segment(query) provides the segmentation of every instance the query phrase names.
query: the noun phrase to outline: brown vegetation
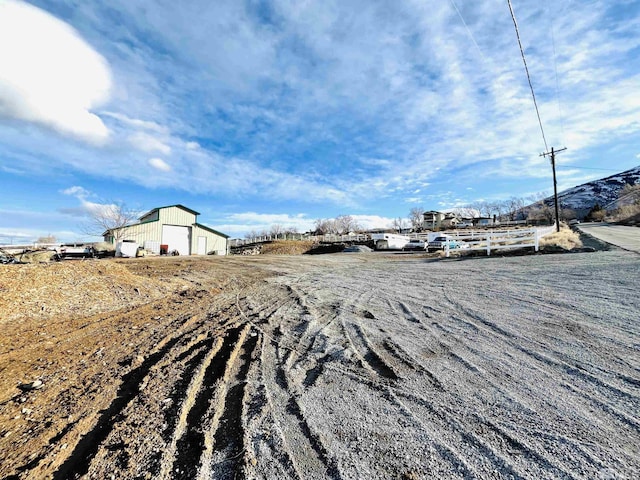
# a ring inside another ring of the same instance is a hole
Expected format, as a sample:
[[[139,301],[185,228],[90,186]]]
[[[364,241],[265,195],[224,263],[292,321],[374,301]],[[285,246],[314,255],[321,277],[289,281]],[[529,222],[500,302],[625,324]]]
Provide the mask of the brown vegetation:
[[[561,227],[560,232],[555,232],[540,239],[540,248],[551,247],[559,247],[566,250],[570,250],[583,247],[579,234],[563,224]]]

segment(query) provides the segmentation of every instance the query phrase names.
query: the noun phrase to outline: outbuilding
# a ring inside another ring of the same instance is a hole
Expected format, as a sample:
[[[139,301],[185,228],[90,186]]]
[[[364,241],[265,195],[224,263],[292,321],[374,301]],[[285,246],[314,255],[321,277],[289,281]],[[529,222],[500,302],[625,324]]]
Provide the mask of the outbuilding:
[[[228,236],[197,222],[197,217],[200,213],[179,204],[156,208],[141,216],[138,223],[127,225],[121,228],[108,230],[103,234],[105,242],[111,243],[122,242],[133,242],[147,250],[157,254],[177,252],[181,255],[188,255],[195,254],[202,255],[209,254],[226,255],[228,248]]]

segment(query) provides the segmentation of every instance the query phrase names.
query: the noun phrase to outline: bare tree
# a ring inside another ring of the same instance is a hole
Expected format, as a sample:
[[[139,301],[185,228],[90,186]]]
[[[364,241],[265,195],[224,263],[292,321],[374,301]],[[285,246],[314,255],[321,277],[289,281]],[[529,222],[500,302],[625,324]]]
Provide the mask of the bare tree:
[[[518,214],[524,209],[525,205],[525,199],[521,197],[512,197],[506,201],[506,206],[505,204],[507,214],[509,218],[509,220],[513,221],[517,219]]]
[[[405,219],[401,217],[396,217],[392,222],[392,227],[400,233],[402,232],[402,231],[405,227],[407,223]]]
[[[106,234],[110,235],[113,239],[114,243],[124,240],[127,235],[127,227],[136,221],[140,212],[128,208],[123,202],[115,202],[106,204],[94,204],[89,212],[88,220],[82,228],[85,233],[92,236],[102,236]]]
[[[258,234],[255,230],[251,230],[251,231],[245,234],[244,238],[247,240],[255,241],[256,237],[258,237]]]
[[[457,210],[458,214],[462,217],[469,218],[474,218],[480,215],[480,210],[478,202],[475,202],[459,208]]]
[[[315,233],[321,235],[335,233],[336,229],[335,225],[335,221],[330,219],[316,219],[314,223]]]
[[[359,226],[352,216],[348,215],[339,215],[335,220],[336,229],[336,233],[341,234],[347,234],[353,231],[359,230]]]
[[[415,207],[410,210],[409,215],[409,221],[411,222],[412,228],[415,232],[423,230],[422,229],[424,217],[423,215],[424,211],[424,207]]]
[[[545,222],[551,224],[553,221],[554,216],[553,209],[544,203],[542,202],[529,210],[528,216],[528,220],[538,222],[544,221]]]
[[[279,224],[275,224],[271,226],[270,231],[270,235],[274,236],[277,238],[278,236],[283,234],[285,230],[283,226]]]

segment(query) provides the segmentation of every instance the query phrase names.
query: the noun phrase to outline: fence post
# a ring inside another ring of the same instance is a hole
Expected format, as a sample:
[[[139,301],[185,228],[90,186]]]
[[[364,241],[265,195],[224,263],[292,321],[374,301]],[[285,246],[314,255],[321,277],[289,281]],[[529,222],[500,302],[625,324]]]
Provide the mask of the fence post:
[[[535,242],[534,240],[535,246],[535,252],[538,252],[539,250],[539,233],[537,228],[535,228],[534,230],[535,234],[534,232]]]
[[[491,246],[491,233],[488,233],[487,236],[487,255],[490,256]]]
[[[445,257],[447,257],[447,259],[450,255],[449,241],[447,240],[445,243]]]

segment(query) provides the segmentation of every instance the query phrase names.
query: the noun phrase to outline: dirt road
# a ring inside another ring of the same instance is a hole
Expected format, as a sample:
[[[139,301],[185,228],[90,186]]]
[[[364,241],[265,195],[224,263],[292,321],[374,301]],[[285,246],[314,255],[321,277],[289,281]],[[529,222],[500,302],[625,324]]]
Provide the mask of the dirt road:
[[[624,252],[434,261],[420,256],[389,256],[372,254],[201,259],[141,259],[113,266],[101,262],[103,283],[126,267],[134,294],[102,292],[102,311],[90,315],[57,313],[54,308],[13,314],[0,343],[0,478],[329,478],[334,479],[379,478],[637,478],[640,474],[640,298],[640,256]],[[42,380],[43,388],[25,391],[27,381]],[[125,309],[117,298],[128,299]]]

